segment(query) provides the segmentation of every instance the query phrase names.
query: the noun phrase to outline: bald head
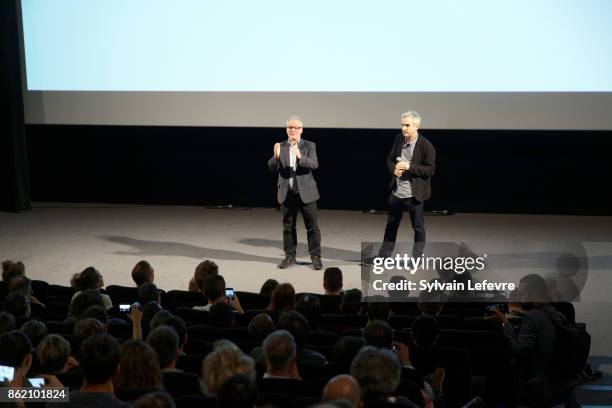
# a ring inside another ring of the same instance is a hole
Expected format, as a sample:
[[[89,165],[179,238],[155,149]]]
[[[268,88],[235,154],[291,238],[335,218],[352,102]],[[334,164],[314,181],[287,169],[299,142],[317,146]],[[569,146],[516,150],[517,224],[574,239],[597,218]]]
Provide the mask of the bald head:
[[[328,381],[323,390],[322,399],[325,402],[329,402],[337,400],[345,400],[350,402],[354,408],[357,408],[361,406],[361,390],[359,385],[355,379],[351,376],[346,374],[342,374],[332,378]]]

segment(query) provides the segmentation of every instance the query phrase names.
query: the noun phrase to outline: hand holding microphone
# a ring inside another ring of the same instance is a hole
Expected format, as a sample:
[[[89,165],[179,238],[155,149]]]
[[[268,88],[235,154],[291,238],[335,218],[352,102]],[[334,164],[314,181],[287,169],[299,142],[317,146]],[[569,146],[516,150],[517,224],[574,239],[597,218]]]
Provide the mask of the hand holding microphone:
[[[397,177],[401,177],[403,173],[404,172],[408,170],[410,166],[410,162],[402,161],[402,157],[397,156],[399,157],[396,157],[396,162],[394,173]]]

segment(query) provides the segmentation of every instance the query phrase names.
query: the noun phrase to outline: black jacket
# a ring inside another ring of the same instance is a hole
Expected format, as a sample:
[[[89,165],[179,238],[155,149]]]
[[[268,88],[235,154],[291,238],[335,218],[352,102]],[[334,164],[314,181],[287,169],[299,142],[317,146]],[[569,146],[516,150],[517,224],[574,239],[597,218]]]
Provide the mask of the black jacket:
[[[414,148],[409,170],[402,175],[402,180],[411,180],[413,196],[419,201],[424,201],[430,198],[431,194],[431,185],[430,181],[431,177],[435,172],[435,166],[436,153],[435,149],[429,140],[419,134]],[[396,158],[401,156],[403,146],[405,142],[404,134],[400,133],[396,138],[387,159],[387,166],[392,175],[392,179],[389,186],[390,190],[394,191],[396,187],[396,177],[393,173],[395,169],[396,162]]]

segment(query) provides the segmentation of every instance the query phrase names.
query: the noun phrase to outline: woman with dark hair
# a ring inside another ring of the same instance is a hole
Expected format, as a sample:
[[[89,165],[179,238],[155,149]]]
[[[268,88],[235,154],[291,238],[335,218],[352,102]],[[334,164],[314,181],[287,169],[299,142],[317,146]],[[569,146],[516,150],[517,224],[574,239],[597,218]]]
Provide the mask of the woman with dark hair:
[[[121,347],[119,370],[114,383],[118,395],[120,395],[122,390],[137,390],[150,391],[162,388],[162,378],[155,351],[146,343],[140,340],[127,340]]]
[[[93,267],[88,267],[79,274],[78,278],[74,277],[70,284],[78,287],[79,291],[74,294],[72,298],[72,302],[80,292],[87,290],[93,290],[101,294],[104,306],[107,310],[112,308],[112,301],[108,295],[100,292],[104,285],[103,275]]]
[[[266,295],[270,296],[273,292],[279,285],[279,283],[277,280],[270,278],[265,281],[260,290],[260,295]]]
[[[290,311],[295,309],[296,300],[295,291],[294,287],[289,283],[283,283],[278,286],[272,293],[270,305],[269,304],[268,309],[274,316],[275,321],[282,313]]]

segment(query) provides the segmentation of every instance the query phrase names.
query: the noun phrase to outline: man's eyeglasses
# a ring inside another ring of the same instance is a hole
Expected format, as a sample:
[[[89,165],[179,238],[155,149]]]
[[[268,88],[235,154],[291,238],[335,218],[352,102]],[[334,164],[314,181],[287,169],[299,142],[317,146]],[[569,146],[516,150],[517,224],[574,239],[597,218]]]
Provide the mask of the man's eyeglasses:
[[[303,128],[301,126],[297,127],[299,126],[287,126],[287,129],[290,130],[299,130]]]

